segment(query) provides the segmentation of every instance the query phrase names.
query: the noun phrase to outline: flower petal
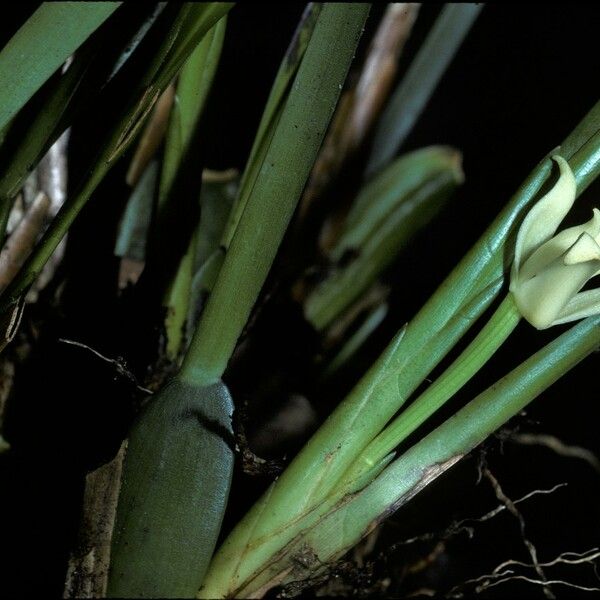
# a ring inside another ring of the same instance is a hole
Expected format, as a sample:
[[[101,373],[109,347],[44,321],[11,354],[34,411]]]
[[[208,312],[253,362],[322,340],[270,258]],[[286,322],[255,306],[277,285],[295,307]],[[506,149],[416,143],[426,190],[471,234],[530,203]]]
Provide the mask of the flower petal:
[[[585,232],[580,235],[575,243],[564,253],[563,262],[566,265],[574,265],[591,261],[600,261],[600,247],[594,238]]]
[[[555,263],[537,276],[519,285],[513,292],[517,306],[523,317],[538,329],[544,329],[553,325],[567,304],[596,272],[599,268],[595,261],[567,266]]]
[[[518,273],[518,280],[524,281],[533,277],[536,273],[540,272],[553,261],[564,253],[575,243],[582,233],[586,233],[595,238],[600,237],[600,211],[594,207],[592,220],[582,225],[572,227],[564,230],[542,245],[525,261]]]
[[[533,206],[525,218],[520,228],[517,236],[513,269],[513,275],[517,274],[523,261],[530,257],[535,250],[554,235],[560,224],[573,205],[576,195],[576,181],[569,165],[565,159],[558,155],[551,157],[557,162],[560,172],[560,176],[554,187]]]
[[[565,306],[559,314],[553,324],[562,324],[588,317],[600,313],[600,288],[577,293]]]

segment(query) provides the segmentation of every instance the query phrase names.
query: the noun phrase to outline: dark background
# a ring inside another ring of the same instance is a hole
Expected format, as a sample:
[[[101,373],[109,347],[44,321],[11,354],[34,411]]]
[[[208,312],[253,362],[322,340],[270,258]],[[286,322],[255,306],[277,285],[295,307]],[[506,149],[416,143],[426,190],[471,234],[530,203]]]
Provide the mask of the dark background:
[[[537,161],[562,140],[598,99],[600,60],[597,44],[600,10],[590,5],[489,5],[483,10],[402,151],[437,143],[454,145],[463,152],[466,181],[444,213],[398,261],[387,277],[397,283],[389,316],[339,389],[350,386],[395,332],[415,312],[495,216]],[[34,308],[29,321],[44,331],[30,361],[19,370],[5,429],[14,450],[0,458],[2,481],[3,587],[26,594],[61,595],[66,559],[77,530],[84,472],[109,459],[132,416],[126,398],[131,391],[110,366],[57,342],[58,337],[81,339],[112,357],[123,351],[114,334],[121,318],[113,288],[117,264],[112,255],[113,229],[123,203],[110,192],[118,188],[115,174],[84,212],[72,231],[67,258],[68,292],[59,319],[38,323]],[[392,578],[388,593],[399,598],[424,585],[445,592],[465,579],[486,573],[508,557],[529,561],[516,519],[506,512],[476,528],[472,540],[463,533],[449,542],[424,575],[404,576],[402,566],[430,553],[436,542],[398,546],[402,539],[446,528],[452,520],[480,516],[499,504],[486,480],[476,485],[478,455],[476,451],[389,520],[371,557],[374,561],[372,579],[356,580],[366,588],[384,577]],[[231,11],[224,50],[206,120],[206,166],[214,168],[243,167],[272,80],[303,7],[299,4],[241,3]],[[509,497],[515,499],[533,490],[567,482],[567,487],[520,505],[527,524],[526,535],[536,544],[541,562],[566,551],[582,551],[599,544],[599,475],[584,461],[557,456],[546,448],[501,444],[498,438],[486,444],[488,462]],[[549,434],[600,454],[597,412],[596,353],[538,398],[513,426]],[[464,399],[501,376],[555,335],[556,331],[538,333],[524,323],[481,375],[462,392]],[[236,473],[228,524],[247,508],[248,499],[266,485],[267,480]],[[423,6],[401,62],[400,78],[441,7],[430,3]],[[544,597],[539,587],[516,583],[489,591],[481,597]],[[557,574],[584,585],[597,585],[589,569],[575,567]],[[292,334],[277,333],[275,318],[260,325],[271,344],[288,344]],[[582,198],[576,220],[587,219],[600,189],[594,184]],[[384,6],[376,5],[357,56],[361,56]],[[590,597],[567,588],[556,586],[558,597]],[[246,397],[240,383],[237,397]]]

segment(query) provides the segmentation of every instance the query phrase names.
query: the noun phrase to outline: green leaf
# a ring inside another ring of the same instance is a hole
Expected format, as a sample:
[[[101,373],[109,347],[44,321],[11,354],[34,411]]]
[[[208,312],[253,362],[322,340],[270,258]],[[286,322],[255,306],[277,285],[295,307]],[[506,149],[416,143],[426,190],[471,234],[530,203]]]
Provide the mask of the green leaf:
[[[178,78],[174,104],[171,114],[165,146],[159,195],[159,205],[165,203],[182,158],[187,152],[192,137],[197,128],[200,117],[210,90],[219,61],[225,34],[227,20],[224,16],[207,34],[190,56],[184,65]]]
[[[152,10],[146,17],[135,32],[130,38],[126,46],[115,61],[108,78],[109,81],[120,70],[137,48],[166,6],[166,2],[157,2]]]
[[[128,257],[141,261],[145,261],[147,235],[150,224],[158,178],[159,168],[158,161],[154,160],[148,165],[130,196],[119,225],[114,254],[120,257]]]
[[[13,305],[30,286],[100,182],[131,143],[160,94],[181,67],[187,56],[186,51],[190,52],[210,29],[231,7],[226,3],[211,3],[191,4],[182,4],[169,26],[167,35],[162,38],[154,52],[154,59],[144,62],[144,69],[137,82],[132,83],[130,97],[124,102],[122,98],[122,86],[116,86],[112,100],[115,106],[122,107],[119,114],[105,113],[100,115],[107,123],[105,138],[98,142],[98,152],[94,157],[87,176],[75,189],[73,195],[69,197],[16,278],[0,297],[0,304],[4,310]],[[126,77],[123,69],[111,82],[116,83],[118,76]]]
[[[362,188],[352,206],[340,238],[328,255],[334,261],[341,261],[346,254],[351,255],[351,259],[342,266],[334,266],[330,275],[315,288],[306,299],[304,306],[305,317],[317,330],[323,330],[372,284],[376,279],[393,261],[418,231],[428,224],[442,208],[457,184],[463,181],[460,154],[455,150],[443,147],[431,147],[416,151],[399,158],[380,174]]]
[[[0,80],[3,84],[0,96],[0,130],[6,125],[49,78],[102,23],[120,6],[122,2],[44,2],[15,34],[0,53]]]
[[[159,190],[157,224],[157,235],[163,244],[165,232],[161,225],[163,211],[178,211],[178,196],[182,188],[175,188],[175,197],[171,194],[173,183],[184,158],[189,150],[192,138],[197,132],[198,124],[216,72],[223,44],[226,27],[226,17],[223,17],[208,33],[187,60],[179,75],[175,99],[168,128]],[[184,343],[185,323],[188,315],[196,249],[198,236],[194,233],[171,281],[162,302],[167,310],[167,316],[165,320],[166,354],[170,360],[174,360],[180,352]],[[186,191],[195,195],[200,194],[201,178],[196,176],[195,182],[191,179]]]
[[[321,8],[321,3],[311,3],[307,5],[277,73],[263,112],[248,160],[242,178],[235,207],[231,214],[222,239],[222,246],[228,248],[259,173],[278,123],[292,83],[300,65],[316,24]]]
[[[45,84],[39,92],[41,107],[27,105],[6,130],[6,138],[0,150],[0,238],[4,236],[7,220],[14,198],[21,187],[25,178],[63,131],[69,118],[77,108],[77,95],[88,72],[90,63],[97,53],[104,39],[92,37],[80,48],[65,74],[57,76]]]
[[[323,7],[276,127],[229,247],[215,287],[208,301],[182,367],[182,376],[196,382],[210,383],[221,377],[258,296],[316,157],[349,67],[368,12],[368,4],[330,4]]]
[[[25,178],[60,135],[86,108],[91,122],[95,122],[104,107],[103,103],[94,104],[109,79],[127,62],[133,48],[137,46],[157,17],[154,13],[138,27],[138,22],[126,22],[124,27],[111,28],[101,27],[78,48],[73,60],[64,74],[56,73],[35,95],[3,131],[4,139],[0,151],[0,232],[5,232],[5,222],[15,197]],[[132,26],[137,28],[132,37],[131,32]],[[89,121],[83,119],[83,129]]]

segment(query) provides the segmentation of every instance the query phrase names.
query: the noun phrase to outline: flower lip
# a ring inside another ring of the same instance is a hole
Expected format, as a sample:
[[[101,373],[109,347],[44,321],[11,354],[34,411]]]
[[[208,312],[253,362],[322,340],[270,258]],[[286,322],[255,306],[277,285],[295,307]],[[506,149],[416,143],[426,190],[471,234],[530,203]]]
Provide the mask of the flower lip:
[[[551,158],[559,165],[560,174],[558,180],[551,190],[536,203],[526,216],[518,232],[514,260],[511,272],[510,290],[514,296],[516,304],[523,317],[538,329],[544,329],[553,325],[579,319],[600,312],[600,289],[580,292],[590,278],[600,273],[600,211],[594,208],[591,220],[584,224],[566,229],[556,234],[558,227],[569,211],[576,199],[576,181],[567,161],[557,154]]]

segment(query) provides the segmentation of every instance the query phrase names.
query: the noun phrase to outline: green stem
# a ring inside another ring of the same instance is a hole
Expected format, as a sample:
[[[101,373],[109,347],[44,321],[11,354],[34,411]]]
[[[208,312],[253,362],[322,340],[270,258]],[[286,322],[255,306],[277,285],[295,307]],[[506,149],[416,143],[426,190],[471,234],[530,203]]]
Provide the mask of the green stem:
[[[512,294],[508,293],[484,327],[468,346],[434,383],[380,433],[365,449],[343,478],[343,481],[353,481],[362,474],[372,469],[461,389],[488,361],[514,330],[521,318]]]

